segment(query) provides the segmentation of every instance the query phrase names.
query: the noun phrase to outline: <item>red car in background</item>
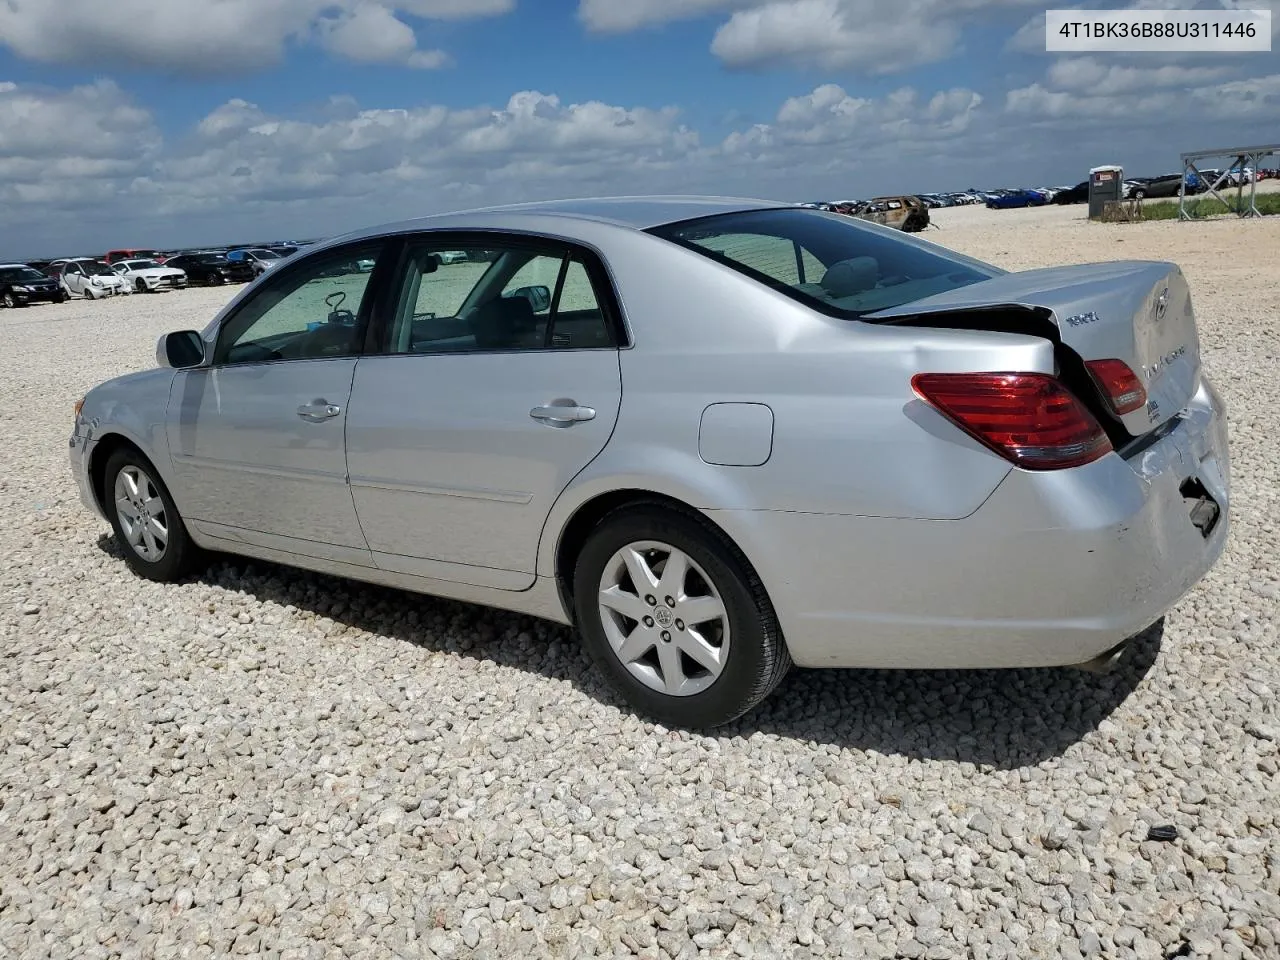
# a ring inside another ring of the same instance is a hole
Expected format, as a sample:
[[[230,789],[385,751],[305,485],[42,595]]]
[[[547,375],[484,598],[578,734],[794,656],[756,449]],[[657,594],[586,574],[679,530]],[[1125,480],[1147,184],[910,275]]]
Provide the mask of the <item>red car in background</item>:
[[[153,260],[160,264],[164,262],[165,256],[160,251],[148,249],[120,249],[109,251],[103,259],[108,264],[113,264],[122,260],[143,259]]]

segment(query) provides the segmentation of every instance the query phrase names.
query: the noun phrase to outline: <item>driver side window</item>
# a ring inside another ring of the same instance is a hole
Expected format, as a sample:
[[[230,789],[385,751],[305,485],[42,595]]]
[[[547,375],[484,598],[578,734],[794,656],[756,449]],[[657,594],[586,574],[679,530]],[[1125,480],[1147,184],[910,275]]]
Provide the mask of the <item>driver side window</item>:
[[[220,331],[214,357],[215,364],[227,364],[349,357],[359,354],[363,345],[366,316],[362,309],[374,267],[383,245],[379,242],[324,253],[311,258],[274,277],[225,322]]]

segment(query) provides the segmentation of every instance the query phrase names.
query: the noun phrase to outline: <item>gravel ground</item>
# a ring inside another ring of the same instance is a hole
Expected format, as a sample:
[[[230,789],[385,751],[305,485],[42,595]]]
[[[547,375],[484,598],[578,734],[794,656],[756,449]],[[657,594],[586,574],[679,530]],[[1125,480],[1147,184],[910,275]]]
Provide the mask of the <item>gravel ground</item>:
[[[8,519],[0,533],[0,952],[5,957],[406,957],[617,956],[1078,957],[1280,957],[1280,677],[1277,627],[1280,454],[1277,443],[1280,221],[1091,226],[1078,207],[1020,211],[944,210],[929,237],[1012,268],[1117,257],[1172,258],[1185,266],[1197,300],[1208,367],[1230,402],[1236,515],[1227,556],[1113,675],[1101,678],[1065,671],[943,673],[796,671],[763,708],[715,738],[670,731],[635,719],[604,689],[567,631],[530,619],[252,563],[224,563],[181,587],[132,578],[108,532],[80,508],[65,463],[73,400],[93,382],[152,363],[155,338],[164,330],[203,325],[230,291],[202,290],[0,312],[0,427],[6,445],[0,502]],[[1174,842],[1147,840],[1151,825],[1176,826]]]

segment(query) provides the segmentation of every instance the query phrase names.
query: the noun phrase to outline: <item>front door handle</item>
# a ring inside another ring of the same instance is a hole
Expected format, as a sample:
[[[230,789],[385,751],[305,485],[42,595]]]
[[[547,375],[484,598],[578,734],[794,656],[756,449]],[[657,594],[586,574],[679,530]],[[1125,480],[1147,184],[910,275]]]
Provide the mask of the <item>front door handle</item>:
[[[579,405],[576,401],[568,399],[557,399],[546,405],[533,408],[530,412],[531,417],[547,425],[555,427],[568,427],[580,422],[592,420],[596,415],[596,409]]]
[[[339,405],[330,403],[321,398],[312,401],[311,403],[302,405],[297,408],[297,415],[302,418],[314,422],[319,422],[336,417],[341,413],[342,409]]]

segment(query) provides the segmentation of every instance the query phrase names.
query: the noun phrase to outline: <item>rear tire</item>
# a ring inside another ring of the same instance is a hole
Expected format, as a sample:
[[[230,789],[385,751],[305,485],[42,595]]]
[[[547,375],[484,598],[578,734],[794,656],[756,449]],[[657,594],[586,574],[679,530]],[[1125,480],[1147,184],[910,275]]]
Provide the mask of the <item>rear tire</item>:
[[[769,597],[745,557],[724,534],[695,517],[656,505],[622,507],[602,519],[584,545],[573,572],[575,617],[585,647],[612,687],[638,710],[673,727],[709,728],[728,723],[753,709],[775,689],[792,663]]]
[[[134,447],[122,447],[111,454],[106,465],[101,495],[104,507],[127,564],[135,574],[157,582],[174,582],[183,578],[198,561],[200,550],[191,539],[173,500],[154,466]]]

